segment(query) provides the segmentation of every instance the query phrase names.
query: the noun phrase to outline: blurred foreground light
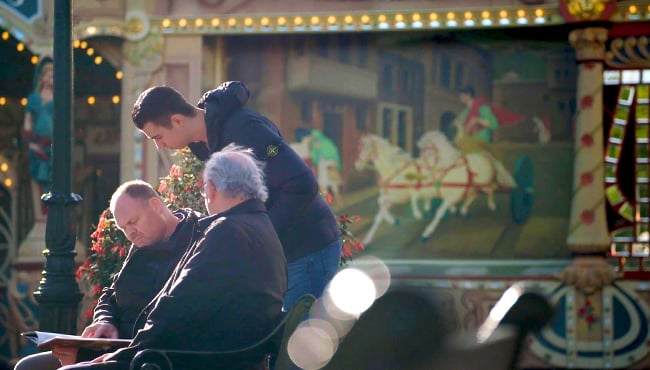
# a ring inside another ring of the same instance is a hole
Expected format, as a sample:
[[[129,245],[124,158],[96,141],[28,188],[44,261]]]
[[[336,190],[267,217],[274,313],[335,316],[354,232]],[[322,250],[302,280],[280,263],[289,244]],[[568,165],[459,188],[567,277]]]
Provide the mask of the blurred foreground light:
[[[371,306],[375,299],[376,295],[376,289],[374,284],[370,277],[362,271],[354,268],[348,268],[339,272],[332,280],[329,287],[329,294],[332,298],[332,302],[343,312],[354,315],[359,315]]]
[[[521,295],[523,291],[523,287],[519,285],[515,284],[505,291],[499,300],[491,310],[487,318],[477,331],[477,338],[480,343],[487,340],[498,325],[505,316],[509,309],[514,305]]]
[[[3,172],[7,172],[9,170],[9,166],[7,162],[4,162],[0,163],[0,171]]]
[[[391,275],[388,267],[382,260],[377,257],[368,255],[356,258],[350,262],[349,267],[363,271],[373,282],[376,292],[375,300],[376,299],[384,295],[388,289],[391,283]]]
[[[4,181],[4,185],[8,188],[10,188],[13,184],[13,180],[10,178],[6,178]]]
[[[309,370],[314,370],[319,369],[326,365],[332,358],[338,346],[338,339],[335,329],[327,321],[316,319],[310,319],[300,324],[291,336],[287,345],[287,351],[293,363],[302,369]]]

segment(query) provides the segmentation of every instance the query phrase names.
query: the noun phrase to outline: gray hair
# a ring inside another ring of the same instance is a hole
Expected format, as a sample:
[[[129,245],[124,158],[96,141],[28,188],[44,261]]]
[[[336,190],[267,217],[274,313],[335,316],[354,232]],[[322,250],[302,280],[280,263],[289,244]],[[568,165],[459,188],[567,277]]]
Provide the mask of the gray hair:
[[[206,163],[203,176],[204,182],[211,181],[216,189],[227,197],[232,198],[241,197],[257,199],[263,202],[267,201],[268,195],[263,168],[263,163],[256,159],[252,149],[230,144],[220,151],[213,153]]]

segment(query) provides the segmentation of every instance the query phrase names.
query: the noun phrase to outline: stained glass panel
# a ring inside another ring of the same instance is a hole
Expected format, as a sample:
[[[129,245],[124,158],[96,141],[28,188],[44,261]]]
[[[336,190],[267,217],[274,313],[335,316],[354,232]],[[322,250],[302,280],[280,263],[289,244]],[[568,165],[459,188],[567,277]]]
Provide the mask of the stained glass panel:
[[[634,87],[630,86],[623,86],[620,91],[619,98],[619,104],[628,105],[630,105],[634,97],[635,89]]]
[[[646,159],[647,161],[648,157],[648,145],[646,144],[638,144],[637,147],[637,158]]]
[[[629,114],[629,107],[620,105],[616,108],[615,117],[616,123],[620,123],[623,124],[627,123],[628,118]]]
[[[637,102],[642,103],[647,102],[650,96],[649,95],[649,85],[641,85],[637,86]]]
[[[634,220],[634,210],[632,206],[629,203],[625,202],[620,206],[619,211],[620,215],[624,217],[626,219],[630,221]]]
[[[614,138],[619,140],[619,142],[622,140],[625,134],[625,126],[617,124],[615,124],[612,128],[612,130],[610,138]]]
[[[619,157],[621,150],[621,146],[617,144],[610,144],[608,148],[608,154],[607,152],[608,157],[613,158],[619,158]],[[647,158],[647,154],[646,152],[646,156]]]
[[[604,71],[603,76],[605,86],[606,85],[618,85],[620,82],[620,71],[616,70],[606,70],[608,71]],[[649,73],[649,77],[650,79],[650,75]],[[645,73],[644,76],[645,78]]]
[[[640,217],[644,218],[648,218],[649,214],[648,212],[649,206],[647,203],[639,203],[638,206],[639,213]]]
[[[620,191],[617,185],[612,185],[607,187],[606,192],[607,198],[610,204],[614,205],[618,205],[623,199],[623,196]]]
[[[606,163],[605,166],[605,173],[606,181],[610,182],[615,181],[617,180],[615,178],[616,174],[616,169],[617,167],[615,163]]]
[[[638,122],[641,122],[648,123],[649,113],[648,105],[642,104],[638,104],[636,108],[636,118]]]
[[[622,82],[628,84],[636,84],[640,82],[641,80],[641,75],[640,70],[624,70],[622,73]]]
[[[645,163],[638,163],[636,167],[637,175],[637,179],[641,179],[647,181],[648,179],[648,164],[647,162]]]

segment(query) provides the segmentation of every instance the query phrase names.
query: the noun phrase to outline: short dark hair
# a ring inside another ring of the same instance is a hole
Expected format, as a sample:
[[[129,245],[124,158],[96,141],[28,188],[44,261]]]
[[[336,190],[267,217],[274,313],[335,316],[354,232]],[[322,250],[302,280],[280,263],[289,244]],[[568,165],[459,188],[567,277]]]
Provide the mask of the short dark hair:
[[[171,127],[171,116],[174,114],[180,114],[191,117],[196,115],[195,107],[187,101],[183,95],[174,88],[166,86],[155,86],[146,90],[140,94],[133,107],[131,115],[134,123],[138,129],[142,129],[147,122],[151,122],[158,126],[166,127],[167,128]]]
[[[465,94],[470,95],[473,99],[475,96],[475,91],[473,87],[469,85],[463,87],[458,90],[458,94]]]

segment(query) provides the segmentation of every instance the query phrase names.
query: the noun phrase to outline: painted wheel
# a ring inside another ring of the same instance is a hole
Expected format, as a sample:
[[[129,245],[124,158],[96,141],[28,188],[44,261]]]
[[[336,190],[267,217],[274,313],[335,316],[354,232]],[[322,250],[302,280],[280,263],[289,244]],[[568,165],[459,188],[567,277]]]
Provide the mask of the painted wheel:
[[[526,222],[530,215],[534,199],[534,171],[532,162],[530,158],[526,156],[523,156],[519,158],[515,167],[514,176],[517,187],[511,190],[510,197],[511,214],[513,221],[517,224],[522,224]]]

